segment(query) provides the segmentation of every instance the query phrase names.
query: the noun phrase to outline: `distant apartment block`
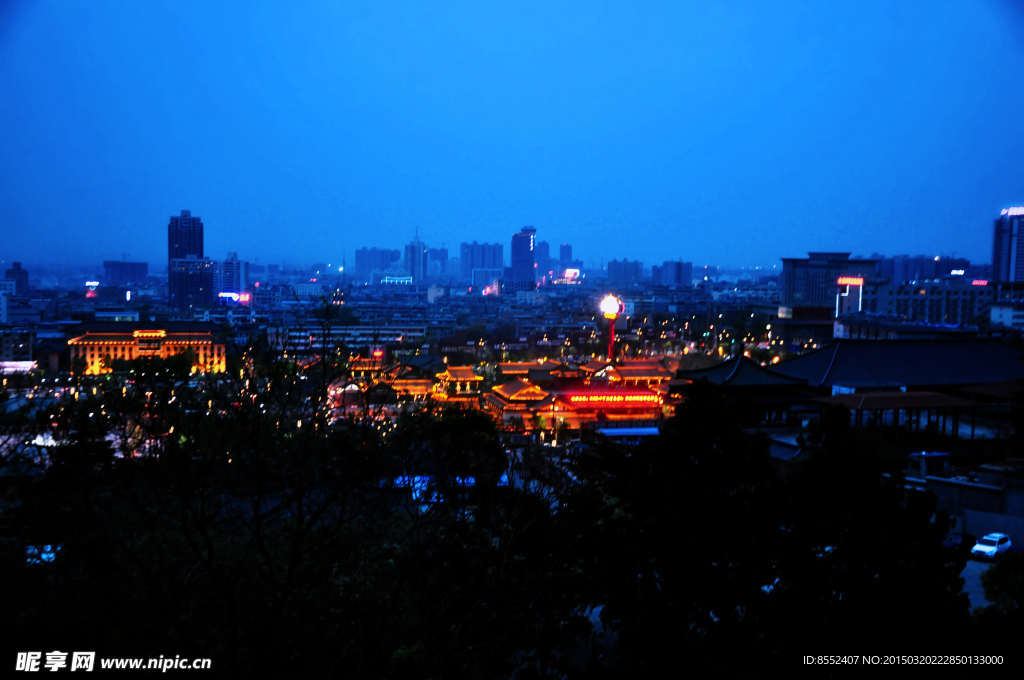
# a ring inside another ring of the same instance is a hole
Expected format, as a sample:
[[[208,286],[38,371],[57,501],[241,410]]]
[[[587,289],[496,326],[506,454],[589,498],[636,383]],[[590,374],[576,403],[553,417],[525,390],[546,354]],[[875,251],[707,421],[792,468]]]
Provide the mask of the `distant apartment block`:
[[[572,244],[564,243],[559,246],[559,260],[560,264],[568,266],[569,263],[572,262]]]
[[[114,284],[132,283],[144,281],[148,275],[148,263],[144,262],[110,261],[103,261],[105,283]]]
[[[326,284],[315,282],[309,282],[305,283],[296,283],[291,286],[293,295],[302,300],[314,299],[315,300],[324,296],[329,292],[329,288]]]
[[[875,278],[877,259],[850,259],[850,253],[830,252],[811,252],[807,258],[783,258],[783,269],[781,279],[781,303],[783,307],[834,307],[838,280],[840,276],[859,277],[867,281]]]
[[[0,362],[33,362],[33,355],[32,351],[35,338],[35,332],[31,326],[19,326],[15,327],[0,328]]]
[[[659,285],[683,287],[687,287],[692,285],[692,263],[688,262],[674,261],[665,261],[662,266],[656,266],[652,267],[652,278],[654,284]]]
[[[1024,302],[1018,301],[1013,301],[1009,302],[1000,302],[992,304],[990,312],[990,322],[993,327],[1000,327],[1011,328],[1015,330],[1024,330]]]
[[[214,294],[225,292],[239,293],[248,289],[249,281],[249,263],[238,259],[236,252],[230,252],[227,259],[222,261],[214,261],[213,266],[213,282]]]
[[[402,252],[396,249],[381,249],[375,248],[362,248],[355,251],[355,276],[362,278],[368,278],[374,270],[387,270],[392,269],[394,264],[402,258]]]
[[[891,257],[879,258],[876,267],[877,277],[888,281],[894,285],[910,282],[939,278],[946,276],[966,275],[970,267],[970,262],[963,258],[917,255],[919,256],[898,255]]]
[[[996,281],[1003,282],[1017,282],[1024,281],[1024,241],[1021,237],[1024,226],[1024,207],[1011,207],[1001,211],[1000,217],[994,221],[993,248],[993,274]]]
[[[643,279],[643,263],[639,261],[619,260],[610,260],[607,266],[607,274],[608,282],[614,284],[624,284],[638,282]]]
[[[923,285],[912,283],[894,285],[886,284],[866,284],[863,288],[862,311],[919,323],[973,326],[989,320],[995,296],[995,287],[988,285],[988,281],[970,280],[953,281],[947,280],[937,280]]]
[[[413,283],[419,283],[427,277],[428,271],[428,249],[425,243],[416,236],[404,249],[404,265],[405,269],[412,278]]]
[[[474,243],[461,243],[459,261],[460,269],[460,278],[467,281],[471,280],[474,270],[480,269],[487,270],[501,269],[503,265],[503,246],[500,244]]]
[[[5,275],[5,279],[9,281],[13,281],[15,285],[15,295],[24,296],[29,294],[29,274],[27,270],[22,268],[21,262],[13,262],[12,267],[6,270]]]
[[[493,284],[496,280],[499,281],[503,278],[504,272],[503,268],[498,268],[494,269],[474,269],[472,273],[471,284],[474,291],[480,290]]]
[[[449,257],[447,248],[427,248],[427,276],[443,276],[447,274],[447,266]]]

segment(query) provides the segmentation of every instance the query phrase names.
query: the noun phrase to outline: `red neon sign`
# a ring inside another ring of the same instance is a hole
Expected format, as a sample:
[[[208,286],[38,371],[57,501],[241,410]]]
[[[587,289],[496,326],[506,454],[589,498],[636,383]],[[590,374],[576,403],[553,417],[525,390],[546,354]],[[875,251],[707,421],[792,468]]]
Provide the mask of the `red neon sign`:
[[[973,280],[972,283],[973,286],[987,286],[988,284],[988,280],[982,280],[978,279],[980,280]]]
[[[383,356],[384,355],[384,351],[379,349],[372,351],[372,356],[375,358],[379,358]]]
[[[864,277],[860,277],[840,276],[837,281],[838,285],[845,285],[860,286],[864,285]]]
[[[662,398],[657,395],[573,395],[568,398],[573,403],[662,403]]]

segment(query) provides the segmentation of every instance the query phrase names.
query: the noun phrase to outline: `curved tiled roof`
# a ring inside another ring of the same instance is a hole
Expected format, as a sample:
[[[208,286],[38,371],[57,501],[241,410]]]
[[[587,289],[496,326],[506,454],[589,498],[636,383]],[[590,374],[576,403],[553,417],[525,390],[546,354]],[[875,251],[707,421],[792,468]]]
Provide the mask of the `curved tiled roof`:
[[[807,380],[809,385],[830,387],[836,385],[859,387],[966,385],[991,384],[1024,377],[1024,354],[1001,341],[988,339],[942,340],[843,340],[774,366],[773,370],[779,374]]]
[[[783,386],[806,385],[806,379],[784,375],[775,370],[763,367],[754,361],[744,356],[739,356],[708,368],[678,372],[676,378],[690,382],[705,378],[710,382],[714,384],[736,386]]]

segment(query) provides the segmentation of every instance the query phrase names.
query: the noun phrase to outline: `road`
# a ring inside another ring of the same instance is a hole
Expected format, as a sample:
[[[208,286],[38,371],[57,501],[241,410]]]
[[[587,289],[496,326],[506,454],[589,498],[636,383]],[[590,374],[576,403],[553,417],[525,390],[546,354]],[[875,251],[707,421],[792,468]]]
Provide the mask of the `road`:
[[[965,583],[963,588],[964,592],[968,594],[972,608],[989,606],[987,605],[992,604],[984,598],[984,593],[981,582],[981,575],[991,566],[990,562],[973,559],[970,559],[961,575],[964,579]]]

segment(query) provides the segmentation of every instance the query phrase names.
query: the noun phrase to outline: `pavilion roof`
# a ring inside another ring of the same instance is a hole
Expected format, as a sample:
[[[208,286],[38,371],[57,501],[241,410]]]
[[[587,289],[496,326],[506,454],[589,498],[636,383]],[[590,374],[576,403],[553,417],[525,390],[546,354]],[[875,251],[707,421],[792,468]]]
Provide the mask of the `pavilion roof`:
[[[806,379],[787,376],[767,368],[744,356],[738,356],[707,368],[678,372],[676,380],[672,381],[674,385],[684,384],[680,382],[691,383],[701,379],[705,379],[714,384],[737,387],[758,386],[793,386],[806,385]]]
[[[609,376],[613,381],[617,379],[628,380],[666,380],[674,376],[673,374],[656,362],[643,365],[623,365],[617,366],[611,371],[609,371]]]
[[[445,372],[436,374],[438,378],[446,378],[455,381],[482,381],[483,377],[475,374],[471,366],[449,366]]]
[[[505,375],[527,375],[530,371],[541,370],[550,371],[560,367],[560,363],[548,360],[543,362],[506,362],[498,364],[500,371]]]
[[[1024,377],[1024,353],[999,340],[991,339],[931,339],[925,340],[839,340],[827,346],[774,366],[773,371],[780,374],[804,379],[812,386],[888,387],[893,386],[972,385],[999,383]]]
[[[596,373],[612,365],[611,363],[606,361],[593,360],[580,366],[580,369],[585,372],[591,374]]]
[[[510,383],[494,387],[493,391],[509,401],[539,401],[549,396],[549,393],[523,380],[517,379]]]

